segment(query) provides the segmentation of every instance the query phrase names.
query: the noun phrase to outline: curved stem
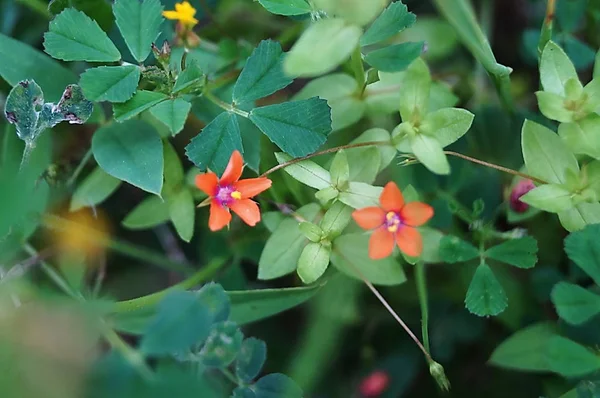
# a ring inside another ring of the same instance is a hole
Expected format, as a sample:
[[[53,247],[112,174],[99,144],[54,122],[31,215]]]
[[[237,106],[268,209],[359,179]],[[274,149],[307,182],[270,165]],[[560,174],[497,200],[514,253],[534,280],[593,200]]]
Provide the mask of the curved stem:
[[[92,156],[92,151],[91,147],[90,147],[76,168],[73,174],[69,179],[67,182],[67,185],[70,186],[74,184],[86,165]]]
[[[275,166],[260,175],[260,177],[264,177],[278,170],[299,162],[318,156],[322,155],[336,152],[343,149],[347,149],[363,147],[369,146],[384,145],[391,145],[390,141],[372,141],[368,142],[360,143],[344,145],[331,148],[321,151],[310,154],[303,157],[296,158],[291,160]]]

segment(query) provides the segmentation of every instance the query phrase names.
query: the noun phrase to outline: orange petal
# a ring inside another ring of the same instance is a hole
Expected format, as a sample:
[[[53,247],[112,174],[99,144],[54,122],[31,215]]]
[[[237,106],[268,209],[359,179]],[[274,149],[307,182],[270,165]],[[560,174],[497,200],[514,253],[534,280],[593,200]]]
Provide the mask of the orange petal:
[[[197,188],[201,190],[209,196],[215,196],[218,183],[218,179],[215,173],[209,172],[202,174],[198,174],[195,179],[195,184]]]
[[[361,209],[356,210],[351,214],[357,224],[364,229],[374,229],[381,226],[385,220],[385,213],[382,208],[376,207],[369,207]]]
[[[230,222],[232,217],[228,209],[219,204],[217,201],[213,200],[211,203],[210,208],[209,227],[212,232],[217,231],[227,226]]]
[[[407,255],[413,257],[417,257],[421,254],[423,247],[423,243],[421,235],[418,230],[412,227],[406,226],[402,226],[398,231],[396,235],[396,242],[401,251]]]
[[[432,207],[424,203],[420,202],[412,202],[408,203],[401,209],[400,214],[403,223],[415,227],[420,226],[427,222],[433,215],[434,211]]]
[[[249,199],[244,199],[240,200],[234,200],[229,206],[244,222],[250,226],[254,226],[261,220],[261,216],[259,208],[257,204],[253,201]]]
[[[381,259],[389,256],[393,253],[394,245],[394,235],[385,228],[377,228],[373,233],[370,238],[369,243],[369,257],[372,259]]]
[[[239,180],[242,173],[243,167],[243,159],[241,153],[235,149],[230,158],[229,162],[224,172],[219,181],[221,186],[225,186],[230,185]]]
[[[252,198],[253,197],[270,188],[273,182],[267,178],[263,177],[261,178],[257,178],[247,179],[241,180],[234,184],[234,187],[236,191],[240,192],[242,199]]]
[[[388,182],[384,188],[382,193],[380,197],[380,202],[383,208],[386,212],[393,211],[397,212],[401,210],[404,205],[404,199],[402,194],[400,190],[394,182]]]

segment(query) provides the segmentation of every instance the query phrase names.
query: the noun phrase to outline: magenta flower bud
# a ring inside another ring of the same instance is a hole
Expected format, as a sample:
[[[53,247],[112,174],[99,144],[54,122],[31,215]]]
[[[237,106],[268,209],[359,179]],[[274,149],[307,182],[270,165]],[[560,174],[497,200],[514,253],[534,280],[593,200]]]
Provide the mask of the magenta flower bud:
[[[535,188],[534,182],[528,179],[523,179],[518,182],[513,188],[510,195],[510,206],[512,210],[519,213],[523,213],[529,208],[528,204],[521,201],[520,198],[531,190]]]
[[[377,397],[381,395],[387,388],[390,382],[390,377],[385,371],[377,370],[372,373],[363,379],[361,383],[359,388],[360,392],[363,397]]]

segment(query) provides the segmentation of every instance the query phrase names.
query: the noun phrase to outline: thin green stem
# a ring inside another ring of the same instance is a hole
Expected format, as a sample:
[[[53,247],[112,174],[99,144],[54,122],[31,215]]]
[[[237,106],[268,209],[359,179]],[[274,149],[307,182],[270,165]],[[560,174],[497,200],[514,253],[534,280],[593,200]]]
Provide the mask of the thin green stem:
[[[239,381],[238,380],[229,369],[225,368],[220,368],[221,373],[230,381],[234,384],[238,386],[240,385]]]
[[[221,108],[229,112],[237,114],[243,117],[248,118],[249,116],[249,112],[239,109],[230,104],[223,101],[217,97],[210,91],[205,91],[203,94],[206,98]]]
[[[226,263],[225,259],[219,258],[221,259],[216,259],[183,281],[179,283],[161,291],[137,298],[115,303],[114,311],[120,313],[133,311],[157,304],[165,295],[172,291],[181,289],[186,290],[208,280]]]
[[[30,141],[26,141],[22,156],[22,157],[19,170],[23,171],[29,162],[29,159],[34,148],[34,144]]]
[[[67,186],[72,186],[76,181],[78,177],[81,173],[93,154],[91,146],[80,161],[73,174],[69,179],[67,182]]]
[[[264,177],[280,169],[287,167],[291,165],[314,157],[322,155],[336,152],[343,149],[347,149],[363,147],[370,146],[385,146],[383,145],[391,146],[391,143],[388,141],[369,141],[371,142],[366,142],[339,146],[320,151],[307,155],[303,157],[296,158],[291,160],[275,166],[263,173],[260,177]]]
[[[43,271],[61,290],[72,298],[79,301],[83,301],[83,296],[79,293],[74,291],[71,287],[55,269],[43,260],[39,260],[40,267]],[[38,256],[38,253],[36,249],[28,243],[24,243],[23,249],[30,255],[34,256]]]
[[[416,284],[421,312],[422,322],[421,320],[422,332],[422,337],[424,346],[426,351],[430,354],[430,347],[428,331],[428,295],[426,277],[425,263],[421,260],[419,260],[416,265],[415,276]]]
[[[541,55],[545,46],[552,36],[553,27],[553,23],[555,15],[556,4],[556,0],[548,0],[546,10],[544,21],[541,30],[540,38],[538,44],[538,58],[541,58]]]
[[[39,15],[48,20],[52,17],[48,9],[48,5],[42,1],[38,0],[15,0],[19,3],[22,4]]]
[[[136,350],[127,343],[111,328],[107,327],[103,334],[104,338],[111,346],[115,350],[121,353],[121,354],[139,373],[143,377],[147,380],[152,380],[154,376],[152,371],[145,361],[143,356]]]
[[[360,96],[362,94],[366,86],[366,80],[364,66],[362,59],[362,55],[360,46],[356,46],[356,47],[351,56],[350,64],[355,76]]]

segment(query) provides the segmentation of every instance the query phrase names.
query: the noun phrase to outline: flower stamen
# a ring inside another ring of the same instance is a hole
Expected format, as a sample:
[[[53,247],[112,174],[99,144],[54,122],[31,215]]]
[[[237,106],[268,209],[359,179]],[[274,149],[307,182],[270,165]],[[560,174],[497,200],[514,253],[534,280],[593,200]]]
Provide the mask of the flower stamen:
[[[236,191],[232,192],[230,196],[234,199],[241,200],[242,198],[241,193],[239,191]]]
[[[386,214],[386,218],[385,225],[388,231],[393,233],[397,232],[402,223],[400,216],[395,212],[391,211]]]

